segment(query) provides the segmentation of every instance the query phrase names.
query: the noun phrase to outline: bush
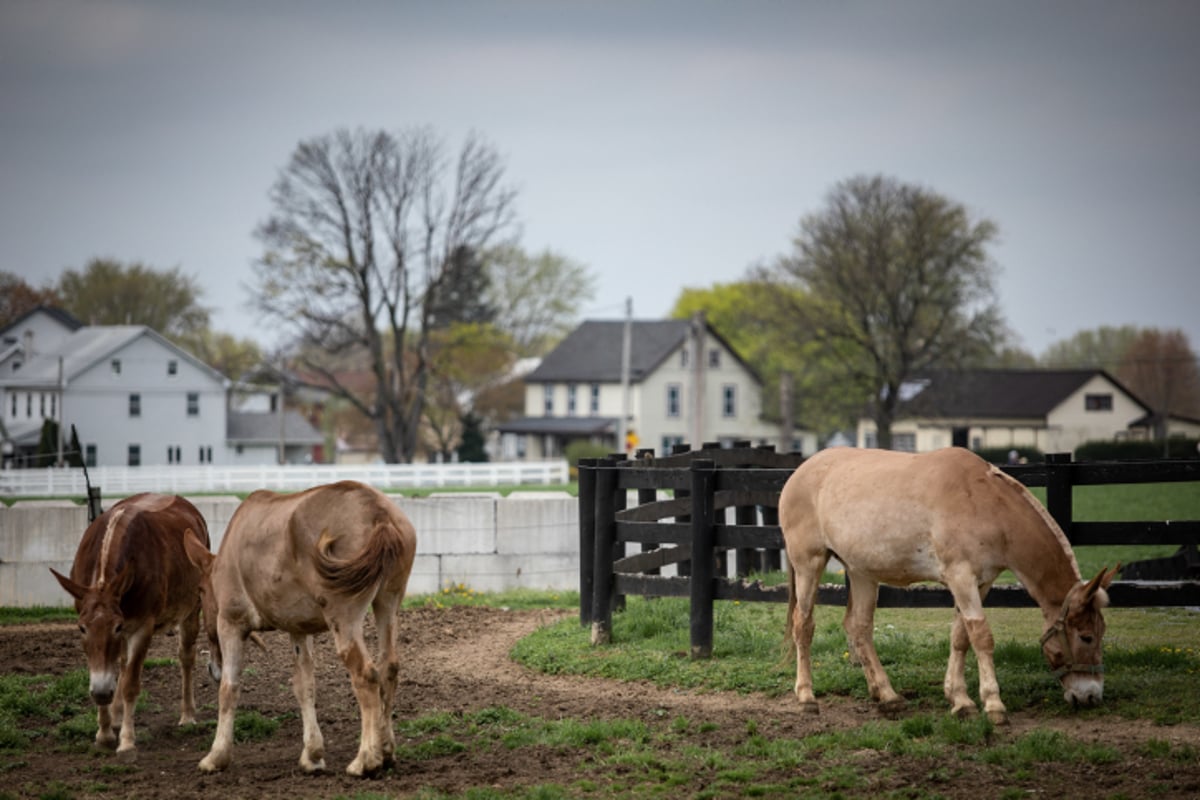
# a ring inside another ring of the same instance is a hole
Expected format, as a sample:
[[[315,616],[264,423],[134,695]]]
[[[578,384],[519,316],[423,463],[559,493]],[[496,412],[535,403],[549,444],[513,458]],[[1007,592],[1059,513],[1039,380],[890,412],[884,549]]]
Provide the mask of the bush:
[[[1122,441],[1098,440],[1084,443],[1075,450],[1075,460],[1082,461],[1154,459],[1164,458],[1164,441]],[[1197,448],[1198,439],[1176,437],[1166,440],[1168,458],[1187,458],[1194,459],[1200,457]]]
[[[613,446],[590,442],[586,440],[575,440],[566,445],[564,449],[564,455],[570,467],[575,468],[581,458],[603,458],[613,453]]]

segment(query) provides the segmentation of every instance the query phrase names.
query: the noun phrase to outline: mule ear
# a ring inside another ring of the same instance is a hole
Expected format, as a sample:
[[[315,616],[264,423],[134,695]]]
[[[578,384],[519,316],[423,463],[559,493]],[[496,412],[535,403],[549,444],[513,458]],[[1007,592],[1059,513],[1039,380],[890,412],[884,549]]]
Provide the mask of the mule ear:
[[[202,543],[197,534],[189,527],[184,533],[183,542],[185,551],[189,561],[203,572],[207,573],[215,557],[206,546]]]
[[[61,574],[52,568],[48,568],[63,588],[77,600],[81,600],[87,591],[86,587]]]
[[[1101,580],[1101,588],[1107,589],[1111,584],[1120,571],[1122,565],[1119,561],[1116,566]]]
[[[1109,571],[1105,565],[1086,585],[1082,594],[1082,601],[1085,603],[1089,602],[1096,593],[1098,589],[1107,589],[1115,577],[1121,565],[1118,563],[1117,567]]]

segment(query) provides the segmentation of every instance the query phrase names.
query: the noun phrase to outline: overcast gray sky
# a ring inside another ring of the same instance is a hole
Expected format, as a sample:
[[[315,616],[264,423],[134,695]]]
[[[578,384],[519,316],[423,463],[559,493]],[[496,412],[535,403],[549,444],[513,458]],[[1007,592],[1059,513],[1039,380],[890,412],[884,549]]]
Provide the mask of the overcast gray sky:
[[[1200,5],[1189,1],[823,2],[145,2],[0,0],[0,268],[41,285],[97,256],[179,268],[199,278],[218,329],[269,341],[246,307],[250,265],[262,251],[252,231],[269,213],[268,189],[299,141],[341,128],[432,126],[455,151],[469,130],[481,132],[506,158],[528,251],[551,248],[590,267],[600,282],[586,317],[620,318],[627,295],[639,319],[664,316],[683,289],[739,280],[748,267],[787,252],[801,216],[820,210],[832,185],[853,175],[880,173],[934,189],[1000,226],[995,256],[1001,305],[1021,344],[1035,354],[1082,329],[1124,324],[1183,329],[1200,351]]]

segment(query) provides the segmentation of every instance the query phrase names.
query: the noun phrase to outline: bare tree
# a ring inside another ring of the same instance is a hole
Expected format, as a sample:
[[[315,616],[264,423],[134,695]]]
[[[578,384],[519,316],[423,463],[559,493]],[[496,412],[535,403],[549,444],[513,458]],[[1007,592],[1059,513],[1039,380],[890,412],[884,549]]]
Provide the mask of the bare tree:
[[[1185,334],[1180,330],[1145,329],[1139,332],[1122,355],[1117,374],[1120,380],[1152,408],[1155,439],[1163,440],[1165,457],[1169,416],[1200,417],[1200,366]]]
[[[877,429],[878,447],[891,448],[891,429],[903,384],[923,371],[952,369],[983,360],[1006,332],[993,296],[993,267],[986,248],[997,232],[990,220],[973,221],[963,207],[932,191],[882,176],[862,176],[839,183],[828,196],[825,209],[802,219],[792,252],[759,276],[793,291],[775,291],[770,297],[788,306],[777,319],[792,319],[798,339],[817,344],[826,363],[838,364],[846,390],[868,399]]]
[[[411,461],[416,451],[429,380],[431,322],[456,273],[456,253],[481,251],[512,228],[515,193],[503,183],[504,170],[500,155],[477,135],[468,136],[453,162],[446,161],[444,143],[428,128],[414,128],[397,133],[345,129],[300,143],[270,191],[273,213],[256,231],[266,250],[255,268],[254,298],[259,311],[295,336],[301,366],[320,375],[330,388],[374,422],[382,456],[389,463]],[[358,388],[337,368],[351,359],[365,359],[373,378],[368,391]]]

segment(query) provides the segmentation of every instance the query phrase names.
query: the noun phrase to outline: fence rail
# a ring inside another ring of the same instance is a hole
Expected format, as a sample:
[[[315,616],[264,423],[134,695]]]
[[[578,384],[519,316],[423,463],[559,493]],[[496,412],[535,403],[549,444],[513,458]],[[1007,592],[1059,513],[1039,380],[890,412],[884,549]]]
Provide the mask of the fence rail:
[[[355,480],[384,489],[439,488],[514,485],[560,485],[569,482],[568,464],[562,460],[540,462],[368,465],[169,466],[122,467],[105,466],[89,468],[88,473],[92,485],[102,487],[106,497],[144,491],[167,492],[249,492],[257,489],[296,490],[341,480]],[[86,495],[84,471],[80,468],[0,470],[0,496],[37,496]]]
[[[737,576],[778,567],[783,541],[778,522],[778,498],[782,487],[801,460],[798,455],[778,455],[762,448],[735,448],[731,450],[702,449],[659,459],[646,456],[630,462],[620,458],[581,460],[579,474],[581,568],[581,624],[592,626],[592,643],[607,642],[611,634],[611,615],[627,594],[691,597],[692,655],[703,658],[712,652],[712,604],[715,599],[787,602],[787,588],[725,579],[727,553],[734,553]],[[1072,519],[1073,486],[1080,485],[1189,481],[1200,482],[1200,461],[1074,463],[1067,455],[1051,454],[1044,464],[1004,468],[1027,486],[1046,486],[1046,506],[1073,546],[1166,544],[1193,545],[1200,543],[1200,521],[1077,522]],[[1200,606],[1200,582],[1192,580],[1161,582],[1123,580],[1112,584],[1108,593],[1113,606]],[[880,588],[879,606],[953,607],[953,599],[944,587]],[[994,586],[985,605],[1014,607],[1035,605],[1022,586]],[[823,604],[846,604],[846,586],[822,585],[817,600]],[[657,575],[662,566],[677,564],[678,578]],[[627,543],[640,543],[642,552],[626,556]],[[638,505],[626,509],[630,491],[637,490]],[[658,490],[671,490],[673,499],[657,499]],[[725,511],[735,509],[731,524]]]

